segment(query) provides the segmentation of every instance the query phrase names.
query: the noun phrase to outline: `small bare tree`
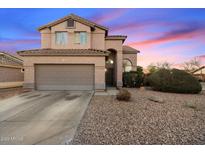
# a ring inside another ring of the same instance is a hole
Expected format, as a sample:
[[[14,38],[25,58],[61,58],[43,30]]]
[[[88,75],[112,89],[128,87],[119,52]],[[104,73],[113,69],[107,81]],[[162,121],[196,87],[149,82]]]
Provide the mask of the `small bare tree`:
[[[151,63],[151,64],[147,66],[147,70],[151,73],[153,73],[160,69],[171,69],[172,64],[168,62],[164,61],[166,62],[159,62],[155,64],[156,63]]]
[[[158,69],[171,69],[172,64],[168,62],[164,61],[166,62],[157,63],[156,65]]]
[[[199,59],[195,58],[191,59],[191,60],[184,63],[183,66],[184,70],[190,73],[197,69],[201,67],[201,63]]]

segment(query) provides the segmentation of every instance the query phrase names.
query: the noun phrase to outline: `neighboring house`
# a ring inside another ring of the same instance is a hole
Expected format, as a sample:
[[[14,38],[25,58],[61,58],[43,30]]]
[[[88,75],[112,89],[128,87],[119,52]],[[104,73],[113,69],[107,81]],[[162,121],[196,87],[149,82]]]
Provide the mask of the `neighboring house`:
[[[198,79],[205,82],[205,66],[204,66],[200,67],[200,68],[195,70],[195,71],[192,72],[193,76],[197,77]]]
[[[0,52],[0,88],[8,88],[22,86],[23,84],[24,75],[23,70],[23,61],[20,59],[16,57],[4,52]]]
[[[137,54],[139,51],[128,46],[123,46],[124,41],[126,40],[127,36],[117,35],[108,35],[108,28],[102,26],[73,14],[71,14],[63,18],[43,26],[38,29],[41,34],[41,49],[19,51],[18,54],[23,57],[25,70],[24,77],[24,86],[27,88],[33,88],[39,90],[105,90],[107,86],[113,86],[122,87],[122,72],[125,71],[135,70],[137,63]]]

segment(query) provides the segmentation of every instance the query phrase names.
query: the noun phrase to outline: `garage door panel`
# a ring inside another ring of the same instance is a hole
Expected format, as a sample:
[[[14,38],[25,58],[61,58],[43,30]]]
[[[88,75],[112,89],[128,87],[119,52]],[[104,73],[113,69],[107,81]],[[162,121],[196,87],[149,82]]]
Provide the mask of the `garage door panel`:
[[[35,66],[35,70],[36,76],[35,74],[36,80],[36,89],[41,90],[93,90],[94,86],[94,65],[37,65]]]

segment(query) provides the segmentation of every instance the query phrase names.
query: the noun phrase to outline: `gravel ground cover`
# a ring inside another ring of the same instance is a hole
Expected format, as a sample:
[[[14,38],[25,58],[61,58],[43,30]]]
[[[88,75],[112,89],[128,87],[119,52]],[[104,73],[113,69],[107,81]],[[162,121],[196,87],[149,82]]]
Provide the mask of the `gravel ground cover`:
[[[78,128],[74,138],[71,144],[144,144],[205,144],[205,92],[193,95],[191,94],[178,94],[157,92],[155,91],[143,89],[127,89],[132,93],[132,98],[130,102],[117,101],[114,96],[94,96]]]
[[[29,90],[28,89],[24,89],[21,87],[17,88],[13,88],[5,89],[0,89],[0,100],[8,98],[22,93],[29,92]]]

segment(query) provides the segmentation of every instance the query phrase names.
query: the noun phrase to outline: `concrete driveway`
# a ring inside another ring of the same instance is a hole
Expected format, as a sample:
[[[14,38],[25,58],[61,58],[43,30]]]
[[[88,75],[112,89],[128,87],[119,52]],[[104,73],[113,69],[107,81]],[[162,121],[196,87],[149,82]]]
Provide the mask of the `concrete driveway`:
[[[0,144],[69,144],[72,139],[74,135],[78,125],[92,97],[93,93],[92,91],[77,92],[65,91],[48,91],[33,91],[9,98],[10,99],[2,100],[0,102]]]

